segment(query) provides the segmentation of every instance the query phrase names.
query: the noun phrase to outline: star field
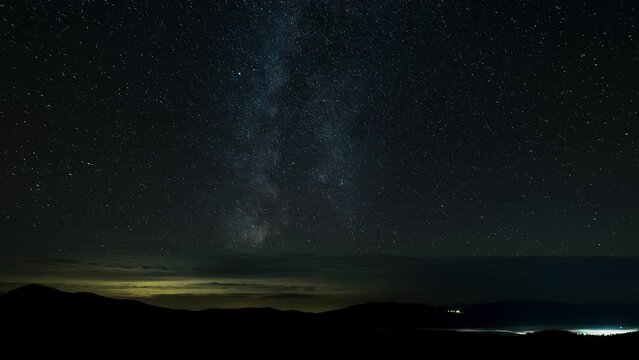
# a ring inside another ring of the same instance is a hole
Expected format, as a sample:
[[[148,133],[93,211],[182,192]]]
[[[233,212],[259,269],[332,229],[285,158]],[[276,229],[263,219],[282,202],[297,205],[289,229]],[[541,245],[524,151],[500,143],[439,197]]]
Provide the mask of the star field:
[[[33,1],[0,3],[0,116],[2,129],[0,180],[0,249],[7,254],[54,256],[73,254],[157,253],[169,257],[192,253],[302,253],[358,256],[373,255],[462,256],[639,255],[639,87],[638,10],[632,0],[609,3],[572,1],[430,1],[406,2],[376,1],[243,1],[117,2],[113,1],[49,2]]]

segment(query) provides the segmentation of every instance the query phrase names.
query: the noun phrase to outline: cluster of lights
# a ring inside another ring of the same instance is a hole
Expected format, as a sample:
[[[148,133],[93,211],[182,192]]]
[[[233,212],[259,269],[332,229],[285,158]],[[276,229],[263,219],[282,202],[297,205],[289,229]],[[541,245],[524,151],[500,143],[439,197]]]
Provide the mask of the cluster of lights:
[[[625,334],[639,331],[639,328],[626,328],[621,327],[617,328],[580,328],[558,329],[576,334],[582,335],[601,336],[605,336]],[[499,329],[456,329],[460,332],[475,332],[498,333],[524,335],[538,332],[543,330]],[[455,313],[451,310],[448,310],[449,313]],[[549,328],[544,330],[551,329]]]
[[[634,328],[632,329],[626,329],[619,327],[620,328],[612,329],[605,328],[593,329],[584,328],[578,329],[570,329],[567,331],[574,333],[582,335],[594,335],[601,336],[616,335],[630,333],[638,331],[639,330]]]

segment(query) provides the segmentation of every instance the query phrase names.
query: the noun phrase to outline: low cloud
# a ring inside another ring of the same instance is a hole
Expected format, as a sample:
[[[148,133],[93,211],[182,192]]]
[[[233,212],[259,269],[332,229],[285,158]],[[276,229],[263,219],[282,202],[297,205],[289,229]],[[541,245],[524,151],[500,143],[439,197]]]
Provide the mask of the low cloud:
[[[606,303],[639,302],[639,258],[574,258],[568,257],[508,258],[326,257],[303,255],[252,255],[184,256],[179,259],[156,256],[121,256],[112,257],[44,258],[0,258],[0,293],[27,283],[40,283],[71,291],[89,291],[108,296],[138,299],[162,305],[195,309],[215,307],[269,306],[307,310],[324,309],[368,301],[394,301],[439,304],[466,303],[519,300],[533,301],[542,300],[576,303]]]

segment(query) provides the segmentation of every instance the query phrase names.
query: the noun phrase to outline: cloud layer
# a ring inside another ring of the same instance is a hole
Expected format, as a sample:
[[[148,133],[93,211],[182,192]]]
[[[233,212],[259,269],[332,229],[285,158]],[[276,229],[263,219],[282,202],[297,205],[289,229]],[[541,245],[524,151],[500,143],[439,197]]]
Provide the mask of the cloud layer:
[[[614,303],[639,301],[639,282],[634,275],[639,272],[639,258],[429,258],[383,257],[364,258],[293,255],[262,256],[241,254],[211,257],[193,256],[178,261],[158,256],[128,258],[0,258],[0,264],[5,271],[0,276],[0,292],[28,283],[37,282],[71,291],[87,291],[114,297],[135,299],[164,306],[194,309],[272,306],[277,308],[321,311],[368,301],[393,301],[444,304],[518,300],[542,300],[576,303]]]

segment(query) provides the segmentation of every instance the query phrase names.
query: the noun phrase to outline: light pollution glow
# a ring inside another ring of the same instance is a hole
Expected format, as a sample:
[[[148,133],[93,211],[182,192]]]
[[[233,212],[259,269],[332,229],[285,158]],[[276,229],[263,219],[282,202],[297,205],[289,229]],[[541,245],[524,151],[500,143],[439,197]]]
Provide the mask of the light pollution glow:
[[[591,335],[602,336],[615,335],[631,333],[638,331],[638,329],[634,328],[630,328],[626,329],[622,328],[611,329],[597,328],[595,329],[584,328],[580,329],[571,329],[567,331],[582,335]]]
[[[629,328],[625,329],[620,327],[621,328],[578,328],[570,329],[560,328],[557,330],[561,330],[581,335],[605,336],[631,333],[639,331],[637,328]],[[552,326],[547,328],[537,328],[533,330],[515,329],[484,329],[480,328],[476,329],[448,329],[460,332],[499,333],[517,335],[525,335],[542,331],[557,329]]]
[[[294,279],[276,278],[262,279],[238,278],[193,278],[177,277],[135,280],[131,279],[122,280],[50,277],[40,278],[20,277],[13,277],[8,281],[4,280],[0,286],[0,291],[7,291],[32,282],[70,292],[89,292],[113,298],[131,299],[166,307],[200,310],[214,307],[221,308],[260,307],[268,306],[284,309],[295,309],[301,306],[308,311],[323,311],[350,304],[342,304],[340,299],[348,298],[350,293],[329,283],[316,281],[311,284],[307,281],[298,281]],[[324,300],[317,303],[317,297]]]
[[[256,307],[271,307],[285,310],[318,311],[329,310],[372,301],[391,301],[437,305],[519,300],[570,303],[594,302],[599,303],[639,302],[632,277],[625,275],[639,269],[634,259],[574,258],[459,258],[381,257],[366,259],[342,257],[288,255],[264,256],[249,254],[210,255],[190,254],[178,258],[152,254],[140,255],[124,248],[101,254],[69,254],[60,257],[0,255],[0,293],[31,283],[36,283],[72,292],[90,292],[109,297],[131,299],[166,307],[189,309]],[[568,271],[573,275],[571,287],[565,287],[563,275]],[[517,299],[512,299],[512,294],[519,294]]]

